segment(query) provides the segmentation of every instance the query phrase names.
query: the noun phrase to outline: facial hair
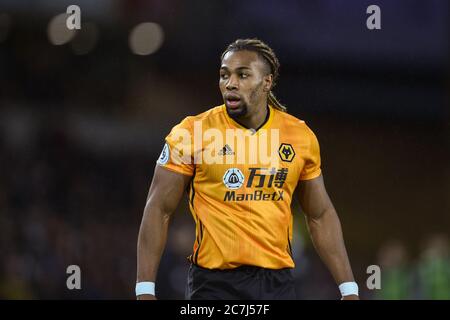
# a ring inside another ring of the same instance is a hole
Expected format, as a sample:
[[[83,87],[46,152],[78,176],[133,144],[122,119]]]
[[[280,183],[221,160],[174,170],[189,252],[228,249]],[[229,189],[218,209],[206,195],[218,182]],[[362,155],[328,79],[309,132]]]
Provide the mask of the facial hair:
[[[244,117],[248,114],[248,103],[243,100],[241,100],[241,107],[238,109],[232,109],[227,106],[226,107],[227,112],[230,117],[234,119],[238,119]],[[250,103],[254,103],[257,99],[257,95],[264,83],[261,81],[250,94],[250,98],[249,99]]]
[[[232,109],[227,106],[226,107],[227,112],[230,117],[234,119],[238,119],[238,118],[246,116],[248,112],[248,108],[246,103],[244,102],[242,102],[242,104],[239,109]]]

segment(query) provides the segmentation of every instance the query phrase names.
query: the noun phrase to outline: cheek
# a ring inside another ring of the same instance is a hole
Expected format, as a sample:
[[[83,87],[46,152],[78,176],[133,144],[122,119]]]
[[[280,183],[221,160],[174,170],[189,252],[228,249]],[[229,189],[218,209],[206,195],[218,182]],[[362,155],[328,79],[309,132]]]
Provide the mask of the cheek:
[[[251,102],[253,102],[259,100],[262,94],[264,93],[262,89],[263,88],[262,84],[260,84],[255,87],[254,88],[250,93],[249,98]]]
[[[250,95],[249,102],[252,105],[256,105],[260,99],[259,100],[259,95],[255,92],[254,92]]]
[[[222,93],[225,89],[225,84],[223,80],[219,80],[219,88]]]

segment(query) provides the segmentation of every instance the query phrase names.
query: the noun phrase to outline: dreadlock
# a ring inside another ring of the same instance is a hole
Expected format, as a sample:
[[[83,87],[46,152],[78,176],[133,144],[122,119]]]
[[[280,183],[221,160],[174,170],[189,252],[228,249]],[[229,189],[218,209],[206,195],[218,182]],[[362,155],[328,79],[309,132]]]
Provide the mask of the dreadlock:
[[[238,39],[229,45],[223,53],[222,53],[221,57],[222,61],[227,52],[233,51],[237,51],[246,50],[255,52],[266,61],[270,68],[271,72],[273,76],[273,80],[272,89],[275,85],[277,79],[279,75],[279,70],[280,64],[276,56],[274,51],[265,43],[258,39]],[[286,106],[282,105],[275,96],[272,90],[270,90],[268,96],[268,103],[280,111],[287,112]]]

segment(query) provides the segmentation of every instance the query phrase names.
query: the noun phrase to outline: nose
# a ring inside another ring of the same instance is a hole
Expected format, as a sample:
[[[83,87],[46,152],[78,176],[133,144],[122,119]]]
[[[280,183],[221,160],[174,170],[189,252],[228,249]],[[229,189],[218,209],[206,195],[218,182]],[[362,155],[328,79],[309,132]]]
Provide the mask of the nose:
[[[239,86],[239,84],[235,75],[231,75],[228,80],[227,84],[226,85],[226,89],[231,91],[233,90],[237,90]]]

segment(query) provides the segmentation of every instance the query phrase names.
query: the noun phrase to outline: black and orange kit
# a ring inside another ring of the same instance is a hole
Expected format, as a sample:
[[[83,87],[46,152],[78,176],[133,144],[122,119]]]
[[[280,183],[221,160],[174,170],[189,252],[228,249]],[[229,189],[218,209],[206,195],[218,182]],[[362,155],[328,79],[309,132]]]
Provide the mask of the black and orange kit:
[[[264,123],[256,130],[246,128],[228,115],[225,105],[221,105],[195,116],[190,116],[174,127],[166,138],[164,149],[157,163],[166,169],[192,177],[189,190],[189,207],[196,224],[196,239],[189,259],[192,264],[189,273],[187,297],[193,299],[222,298],[267,299],[292,297],[289,290],[269,288],[263,289],[265,285],[259,280],[267,278],[275,284],[280,283],[278,277],[287,271],[285,282],[292,282],[290,271],[294,266],[291,249],[293,229],[293,216],[290,208],[293,194],[299,182],[316,178],[321,175],[319,146],[316,136],[304,121],[270,106]],[[238,278],[234,289],[243,284],[246,288],[253,287],[245,279],[256,281],[253,286],[260,289],[243,296],[237,293],[246,291],[241,288],[233,296],[233,275]],[[221,286],[216,278],[223,279],[224,286],[231,287],[221,291]],[[191,139],[185,138],[188,133]]]

